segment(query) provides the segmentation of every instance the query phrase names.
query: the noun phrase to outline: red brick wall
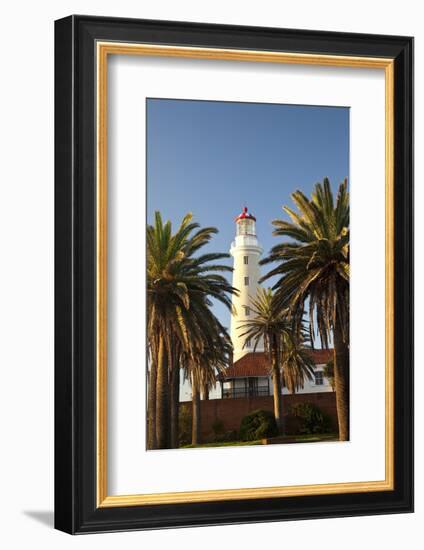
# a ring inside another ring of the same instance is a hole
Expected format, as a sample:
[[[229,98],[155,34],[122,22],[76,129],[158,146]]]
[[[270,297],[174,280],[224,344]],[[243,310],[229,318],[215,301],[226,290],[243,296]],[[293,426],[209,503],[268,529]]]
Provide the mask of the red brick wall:
[[[212,425],[217,420],[223,421],[225,431],[239,430],[240,425],[242,418],[250,412],[254,410],[260,409],[273,411],[273,396],[263,396],[263,397],[216,399],[201,401],[201,424],[202,440],[207,441],[213,438],[213,432]],[[291,405],[302,403],[310,403],[316,405],[325,413],[332,417],[334,425],[337,426],[337,419],[335,393],[333,392],[286,395],[283,396],[283,410],[288,411]],[[182,407],[191,407],[191,403],[181,403]],[[289,432],[290,424],[290,418],[287,418],[288,422],[287,428]]]

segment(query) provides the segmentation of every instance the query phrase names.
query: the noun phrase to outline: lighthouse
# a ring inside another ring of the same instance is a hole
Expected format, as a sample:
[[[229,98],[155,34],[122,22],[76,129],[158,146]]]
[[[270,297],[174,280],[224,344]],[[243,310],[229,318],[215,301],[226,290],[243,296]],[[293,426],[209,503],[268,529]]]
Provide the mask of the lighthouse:
[[[233,286],[240,292],[237,296],[233,294],[233,310],[231,318],[230,334],[233,346],[233,361],[226,369],[219,373],[217,377],[220,382],[222,399],[262,397],[273,395],[270,358],[264,350],[263,340],[259,340],[255,349],[255,341],[251,341],[245,336],[240,336],[248,330],[241,328],[250,320],[254,319],[255,313],[252,306],[252,302],[256,297],[260,287],[259,283],[260,275],[259,262],[263,250],[257,238],[256,231],[256,218],[244,207],[241,214],[235,219],[236,229],[236,235],[229,251],[233,258]],[[314,379],[305,381],[304,387],[296,389],[296,393],[302,393],[333,392],[333,387],[325,376],[325,365],[330,361],[334,350],[320,349],[308,350],[314,365]],[[252,408],[258,408],[257,401],[252,401]],[[284,387],[282,393],[289,393],[288,387]]]
[[[256,231],[256,218],[244,207],[241,214],[235,219],[236,227],[236,235],[229,252],[233,258],[233,285],[239,292],[239,296],[233,295],[233,310],[231,318],[231,328],[230,333],[233,346],[233,359],[234,363],[247,354],[253,351],[254,342],[242,335],[245,331],[239,328],[253,317],[252,299],[255,299],[259,288],[260,271],[259,266],[259,260],[263,250],[257,238]],[[259,341],[255,351],[259,352],[263,351],[263,344]]]

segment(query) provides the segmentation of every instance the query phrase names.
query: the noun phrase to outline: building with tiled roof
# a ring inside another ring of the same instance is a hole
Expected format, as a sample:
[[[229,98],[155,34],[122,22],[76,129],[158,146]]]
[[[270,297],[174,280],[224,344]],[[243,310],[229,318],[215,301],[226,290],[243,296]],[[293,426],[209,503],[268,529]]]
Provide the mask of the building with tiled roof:
[[[272,395],[272,383],[270,361],[267,353],[263,352],[249,352],[231,365],[218,375],[218,380],[221,386],[222,398],[237,397],[248,397]],[[333,391],[330,381],[324,376],[324,366],[332,359],[333,353],[333,349],[311,349],[309,352],[315,364],[313,380],[305,380],[304,387],[298,390],[297,393],[306,393],[329,392]],[[288,393],[287,389],[283,387],[283,393]]]

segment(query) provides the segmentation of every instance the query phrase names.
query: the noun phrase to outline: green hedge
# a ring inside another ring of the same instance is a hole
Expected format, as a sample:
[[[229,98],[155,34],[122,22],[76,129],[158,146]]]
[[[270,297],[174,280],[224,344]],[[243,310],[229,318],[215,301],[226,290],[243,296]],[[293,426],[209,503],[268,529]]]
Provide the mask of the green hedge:
[[[240,429],[240,439],[243,441],[253,441],[265,438],[273,437],[278,435],[278,430],[274,415],[272,412],[264,410],[255,410],[244,417],[241,422]]]
[[[302,434],[329,433],[333,431],[333,425],[331,417],[326,414],[318,407],[310,403],[300,403],[291,407],[290,413],[299,420],[300,424],[299,432]]]

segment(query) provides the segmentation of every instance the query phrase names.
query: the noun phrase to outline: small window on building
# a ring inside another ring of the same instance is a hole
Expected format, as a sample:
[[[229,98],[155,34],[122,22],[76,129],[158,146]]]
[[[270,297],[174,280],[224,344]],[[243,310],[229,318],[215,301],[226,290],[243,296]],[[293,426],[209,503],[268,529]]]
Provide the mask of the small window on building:
[[[248,265],[248,256],[244,256],[243,258],[244,262],[244,265]]]
[[[245,314],[246,316],[250,316],[250,307],[246,306],[245,307]]]
[[[249,285],[249,277],[247,276],[245,277],[244,278],[244,285],[247,286]]]
[[[322,385],[324,384],[324,380],[323,373],[322,371],[316,371],[315,374],[315,385]]]
[[[249,338],[247,338],[245,342],[245,346],[247,347],[251,347],[251,339]]]

